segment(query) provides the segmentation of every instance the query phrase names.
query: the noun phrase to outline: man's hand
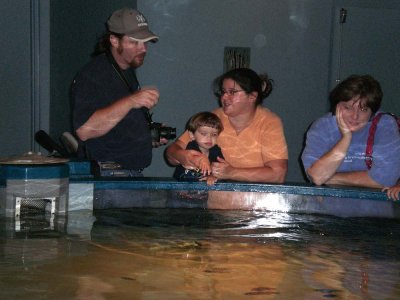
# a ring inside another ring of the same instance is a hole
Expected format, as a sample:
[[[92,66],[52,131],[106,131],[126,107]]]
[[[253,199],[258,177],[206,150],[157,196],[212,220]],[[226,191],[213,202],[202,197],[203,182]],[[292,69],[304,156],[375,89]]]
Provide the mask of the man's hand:
[[[148,87],[137,91],[131,95],[129,96],[134,108],[136,109],[140,108],[145,107],[150,110],[151,109],[156,105],[157,105],[159,98],[159,91],[155,88]]]
[[[168,139],[164,138],[160,138],[160,141],[156,142],[157,141],[153,141],[152,144],[153,148],[157,148],[161,146],[166,145],[168,143]]]

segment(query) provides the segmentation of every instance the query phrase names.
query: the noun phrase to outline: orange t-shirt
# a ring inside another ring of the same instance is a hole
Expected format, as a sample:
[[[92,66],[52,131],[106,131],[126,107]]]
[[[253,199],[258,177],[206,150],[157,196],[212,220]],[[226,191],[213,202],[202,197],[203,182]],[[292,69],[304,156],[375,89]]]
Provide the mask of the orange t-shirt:
[[[280,159],[288,159],[288,151],[281,120],[277,115],[266,108],[258,106],[253,120],[250,125],[238,134],[231,125],[228,118],[223,112],[222,108],[215,109],[214,113],[221,119],[224,129],[220,134],[217,141],[222,150],[225,160],[234,167],[240,168],[263,167],[268,161]],[[178,138],[186,145],[190,139],[187,131]]]

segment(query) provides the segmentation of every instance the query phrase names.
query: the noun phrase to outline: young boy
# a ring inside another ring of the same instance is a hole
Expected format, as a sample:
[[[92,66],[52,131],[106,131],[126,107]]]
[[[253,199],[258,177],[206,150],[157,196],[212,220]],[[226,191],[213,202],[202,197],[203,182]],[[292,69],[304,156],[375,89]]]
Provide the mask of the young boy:
[[[187,169],[181,165],[177,166],[173,175],[175,179],[186,181],[201,181],[206,180],[208,185],[214,184],[218,179],[211,174],[211,163],[217,161],[217,157],[223,158],[223,157],[220,147],[216,144],[218,136],[224,128],[219,118],[214,114],[210,112],[201,112],[192,116],[188,122],[186,128],[188,130],[191,141],[186,148],[188,150],[195,150],[204,154],[198,159],[197,169]]]

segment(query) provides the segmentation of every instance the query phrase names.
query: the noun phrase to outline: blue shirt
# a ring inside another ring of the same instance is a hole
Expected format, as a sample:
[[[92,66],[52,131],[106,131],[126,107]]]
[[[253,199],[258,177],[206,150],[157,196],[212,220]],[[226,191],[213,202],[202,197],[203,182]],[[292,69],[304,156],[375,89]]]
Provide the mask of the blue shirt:
[[[383,115],[377,126],[373,148],[373,161],[371,169],[369,171],[365,162],[367,141],[369,133],[369,129],[372,123],[370,120],[365,127],[352,134],[352,140],[347,153],[342,163],[336,171],[337,172],[368,171],[368,175],[375,181],[384,186],[390,186],[394,185],[400,176],[400,133],[395,119],[388,115]],[[322,156],[334,147],[341,137],[341,134],[337,125],[336,117],[330,113],[316,120],[311,126],[307,133],[306,144],[301,157],[305,171],[309,168]]]

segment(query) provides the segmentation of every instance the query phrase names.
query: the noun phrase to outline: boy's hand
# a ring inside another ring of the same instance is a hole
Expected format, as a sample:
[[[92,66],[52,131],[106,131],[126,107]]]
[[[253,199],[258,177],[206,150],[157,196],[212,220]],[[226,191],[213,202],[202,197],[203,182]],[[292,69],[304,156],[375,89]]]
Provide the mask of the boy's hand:
[[[202,172],[203,176],[206,176],[210,174],[211,172],[211,166],[208,157],[204,155],[200,156],[199,157],[198,163],[197,165],[201,172]]]

